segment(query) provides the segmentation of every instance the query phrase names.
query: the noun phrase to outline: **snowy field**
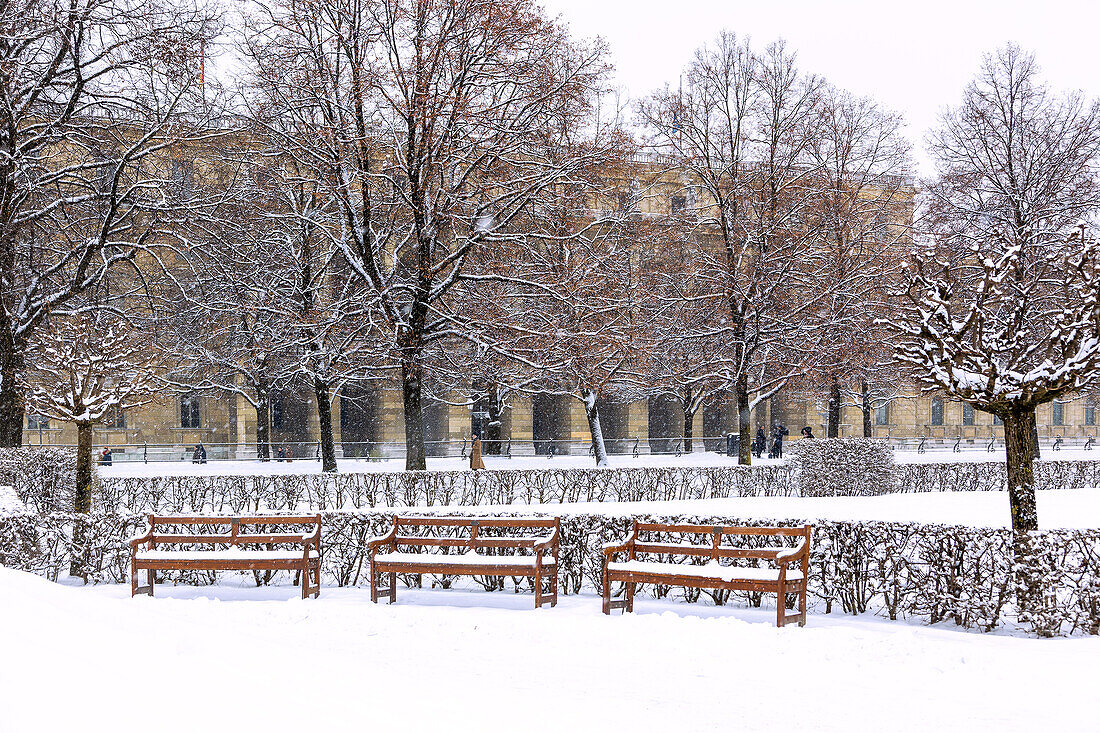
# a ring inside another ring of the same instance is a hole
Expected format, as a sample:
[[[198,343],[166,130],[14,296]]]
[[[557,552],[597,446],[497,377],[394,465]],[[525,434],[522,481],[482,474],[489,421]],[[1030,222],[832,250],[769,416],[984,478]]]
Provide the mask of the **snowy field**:
[[[7,733],[65,730],[122,731],[151,727],[159,731],[237,730],[614,731],[977,731],[1096,730],[1095,664],[1100,657],[1100,638],[1040,640],[879,621],[873,617],[811,616],[807,628],[774,629],[771,611],[638,599],[636,615],[604,617],[594,596],[565,596],[557,607],[534,611],[530,594],[401,590],[396,606],[372,605],[365,589],[323,588],[321,599],[301,601],[295,588],[157,587],[158,598],[130,598],[127,586],[68,587],[0,567],[0,649],[0,728]]]
[[[1002,492],[978,491],[974,492],[930,492],[886,495],[874,497],[746,497],[719,499],[661,501],[555,503],[544,505],[510,505],[478,507],[477,511],[522,511],[523,506],[560,515],[591,513],[624,516],[643,514],[674,516],[684,515],[719,516],[743,519],[753,518],[809,520],[911,522],[992,527],[1007,527],[1011,525],[1007,493]],[[1048,490],[1036,492],[1040,529],[1071,528],[1100,528],[1100,489]],[[410,507],[405,512],[426,511]]]
[[[118,461],[111,467],[97,467],[101,476],[110,477],[165,475],[223,475],[320,473],[320,463],[315,460],[299,459],[292,462],[245,460],[212,461],[205,464],[195,464],[189,461],[139,462]],[[737,460],[718,453],[698,451],[680,456],[670,455],[610,456],[607,468],[624,468],[654,466],[688,467],[693,466],[737,466]],[[596,468],[593,457],[585,455],[570,455],[551,458],[540,456],[519,456],[511,458],[484,456],[487,470],[525,469]],[[982,450],[961,451],[957,453],[942,449],[919,454],[914,450],[894,451],[896,463],[1004,462],[1004,451],[987,452]],[[342,459],[337,462],[341,472],[391,472],[404,470],[404,458],[373,461],[364,459]],[[1100,460],[1100,448],[1088,451],[1077,448],[1058,451],[1043,449],[1043,460]],[[459,457],[427,458],[428,470],[469,470],[468,461]],[[779,459],[754,459],[754,465],[771,465],[784,463]]]

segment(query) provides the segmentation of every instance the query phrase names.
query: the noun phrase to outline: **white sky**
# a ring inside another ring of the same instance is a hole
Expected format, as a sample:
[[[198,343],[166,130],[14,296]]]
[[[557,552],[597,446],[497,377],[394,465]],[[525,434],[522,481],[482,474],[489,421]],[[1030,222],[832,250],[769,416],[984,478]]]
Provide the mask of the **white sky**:
[[[921,148],[925,132],[936,123],[940,109],[958,101],[966,84],[976,72],[983,54],[1011,41],[1035,53],[1045,80],[1055,90],[1080,89],[1092,97],[1100,95],[1100,0],[952,0],[910,0],[906,2],[841,0],[541,0],[551,14],[560,14],[579,37],[601,36],[609,44],[618,82],[631,96],[638,97],[666,83],[676,86],[680,71],[690,61],[695,48],[712,40],[722,28],[750,37],[757,48],[782,37],[797,54],[802,69],[822,75],[836,86],[877,99],[884,106],[905,114],[920,174],[932,173]]]

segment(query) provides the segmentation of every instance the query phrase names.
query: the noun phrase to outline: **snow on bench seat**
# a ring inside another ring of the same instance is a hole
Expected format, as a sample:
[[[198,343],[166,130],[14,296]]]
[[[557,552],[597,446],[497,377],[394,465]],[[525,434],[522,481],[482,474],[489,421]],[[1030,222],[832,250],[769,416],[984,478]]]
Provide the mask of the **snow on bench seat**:
[[[608,570],[620,572],[692,577],[727,582],[738,580],[753,581],[778,582],[780,570],[771,568],[724,566],[714,561],[699,565],[680,563],[673,564],[669,563],[638,561],[608,562]],[[802,580],[803,576],[802,571],[789,568],[786,575],[787,580]]]
[[[374,556],[375,561],[381,563],[403,563],[433,565],[485,565],[534,567],[536,558],[532,556],[506,555],[502,556],[493,556],[483,555],[472,552],[457,554],[411,553],[393,552],[389,553],[379,553]],[[544,556],[543,565],[552,565],[556,562],[552,556]]]
[[[135,557],[139,560],[195,561],[218,560],[252,560],[263,561],[302,560],[304,556],[303,550],[246,550],[236,547],[222,550],[188,551],[162,550],[149,550],[139,551]],[[309,549],[310,556],[315,555],[314,550]]]

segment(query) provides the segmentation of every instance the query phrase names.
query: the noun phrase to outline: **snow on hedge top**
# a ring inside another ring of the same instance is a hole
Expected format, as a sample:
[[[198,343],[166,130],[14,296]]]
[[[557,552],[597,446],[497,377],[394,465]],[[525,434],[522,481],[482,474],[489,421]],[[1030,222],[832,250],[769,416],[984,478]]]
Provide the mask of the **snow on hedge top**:
[[[896,490],[896,478],[893,453],[886,441],[864,438],[825,439],[801,440],[791,446],[790,464],[794,472],[794,482],[801,496],[865,496],[890,493]]]
[[[29,515],[32,513],[19,498],[13,487],[7,486],[0,486],[0,516],[20,516]]]

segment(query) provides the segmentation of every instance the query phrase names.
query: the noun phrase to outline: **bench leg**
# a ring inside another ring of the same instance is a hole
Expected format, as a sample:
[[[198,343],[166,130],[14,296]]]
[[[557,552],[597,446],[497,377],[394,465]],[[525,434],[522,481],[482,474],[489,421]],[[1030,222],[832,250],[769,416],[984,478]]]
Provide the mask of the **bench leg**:
[[[542,576],[538,573],[536,567],[536,573],[534,577],[535,597],[535,608],[537,609],[541,607],[542,603]]]
[[[302,599],[306,599],[309,593],[310,575],[310,569],[308,561],[304,566],[301,572],[301,580],[300,582],[302,595]]]
[[[632,582],[628,582],[626,589],[626,601],[625,612],[634,612],[634,599],[636,583]]]
[[[377,604],[378,600],[378,574],[372,566],[369,573],[370,577],[370,598],[372,602]]]
[[[785,607],[786,595],[784,591],[780,590],[777,597],[777,627],[783,627],[785,624]]]
[[[149,569],[147,573],[149,584],[149,596],[154,596],[155,576],[155,570]]]
[[[558,600],[558,580],[557,569],[556,566],[551,576],[551,607],[555,607]]]
[[[800,627],[804,627],[806,623],[807,607],[807,584],[804,579],[799,595],[800,611],[800,616],[798,624]]]
[[[602,610],[605,615],[610,615],[611,610],[610,605],[611,601],[610,594],[610,584],[607,570],[605,567],[602,580]]]
[[[390,604],[396,603],[396,572],[390,572],[389,575],[389,581],[390,585],[389,592],[389,600]]]
[[[314,598],[319,598],[320,591],[321,563],[319,557],[315,562],[315,571],[314,594]]]
[[[132,562],[131,569],[131,581],[132,597],[136,596],[138,586],[137,571],[134,567]]]

